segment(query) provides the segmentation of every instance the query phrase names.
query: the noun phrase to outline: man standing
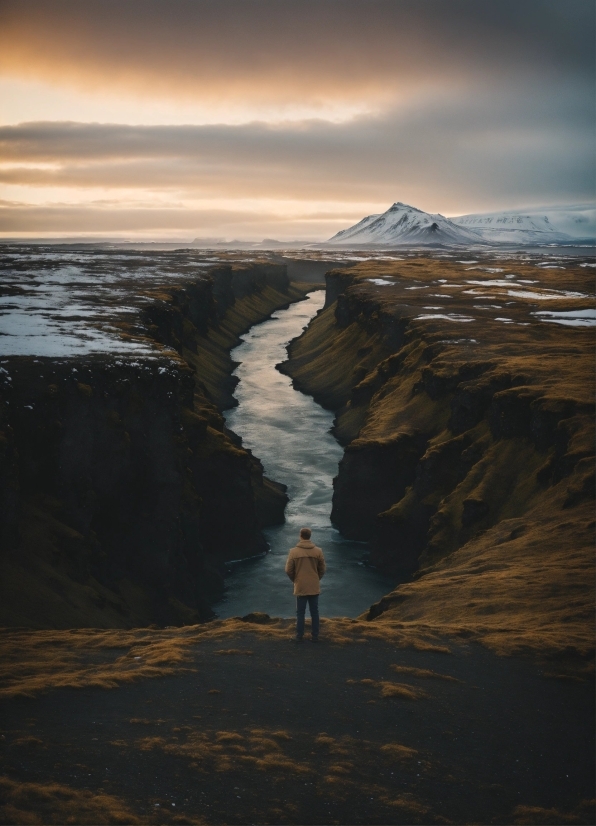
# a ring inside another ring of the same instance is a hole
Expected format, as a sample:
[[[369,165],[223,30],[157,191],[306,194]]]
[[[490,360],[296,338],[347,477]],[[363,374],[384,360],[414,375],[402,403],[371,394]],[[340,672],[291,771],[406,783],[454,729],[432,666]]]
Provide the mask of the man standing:
[[[311,530],[303,527],[300,532],[300,539],[297,545],[290,550],[285,568],[286,573],[294,584],[294,593],[297,605],[296,642],[303,642],[306,606],[308,602],[311,620],[312,643],[318,642],[319,630],[319,617],[318,602],[320,591],[320,580],[325,572],[326,566],[322,550],[311,541]]]

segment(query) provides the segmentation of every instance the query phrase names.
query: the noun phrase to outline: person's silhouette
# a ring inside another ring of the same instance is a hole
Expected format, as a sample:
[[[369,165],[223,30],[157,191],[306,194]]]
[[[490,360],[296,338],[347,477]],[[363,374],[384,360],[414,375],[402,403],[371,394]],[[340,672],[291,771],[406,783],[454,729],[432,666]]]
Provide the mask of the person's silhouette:
[[[294,594],[296,598],[296,613],[297,617],[295,641],[302,642],[304,634],[306,607],[308,603],[311,620],[311,636],[312,642],[318,642],[320,625],[318,604],[320,591],[320,580],[325,573],[326,567],[323,552],[311,540],[311,530],[303,527],[300,532],[300,539],[297,545],[290,550],[285,568],[286,573],[294,584]]]

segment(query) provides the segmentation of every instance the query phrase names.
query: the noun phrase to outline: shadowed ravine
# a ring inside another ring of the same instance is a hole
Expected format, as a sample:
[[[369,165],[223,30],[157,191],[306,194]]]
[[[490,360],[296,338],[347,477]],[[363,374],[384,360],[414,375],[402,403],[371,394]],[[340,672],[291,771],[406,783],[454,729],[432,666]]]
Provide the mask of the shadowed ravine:
[[[240,363],[235,373],[240,381],[235,393],[239,406],[225,413],[227,426],[242,437],[244,446],[260,457],[268,477],[287,485],[290,500],[287,506],[285,524],[267,529],[265,533],[271,549],[266,556],[234,566],[224,598],[214,607],[220,617],[242,615],[257,610],[276,616],[289,616],[294,610],[291,586],[284,572],[285,556],[296,541],[301,526],[308,525],[314,530],[314,541],[323,548],[329,568],[323,584],[322,611],[327,616],[354,616],[364,611],[395,585],[393,580],[361,564],[367,545],[346,540],[332,526],[330,520],[332,485],[343,451],[330,432],[334,416],[304,394],[294,390],[290,379],[275,369],[275,365],[286,358],[286,344],[299,334],[324,303],[324,291],[311,293],[307,300],[275,313],[271,320],[255,326],[233,352],[233,358]]]

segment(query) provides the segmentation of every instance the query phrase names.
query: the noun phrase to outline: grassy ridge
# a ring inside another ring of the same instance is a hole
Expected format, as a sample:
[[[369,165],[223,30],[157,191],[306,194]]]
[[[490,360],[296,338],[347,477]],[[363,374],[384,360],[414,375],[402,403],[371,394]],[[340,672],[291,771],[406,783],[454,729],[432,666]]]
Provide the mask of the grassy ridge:
[[[537,320],[532,314],[539,306],[535,290],[549,297],[548,310],[581,309],[590,305],[591,279],[579,266],[555,272],[517,261],[498,264],[533,284],[529,297],[507,302],[507,327],[500,318],[512,285],[494,286],[495,276],[485,276],[487,298],[501,306],[478,305],[482,279],[454,263],[420,259],[388,265],[365,264],[327,276],[337,301],[316,318],[305,333],[292,344],[286,369],[297,385],[337,412],[335,429],[346,450],[335,485],[333,518],[346,535],[371,540],[371,561],[390,573],[415,572],[415,581],[400,586],[371,609],[367,618],[420,622],[473,634],[500,650],[572,650],[588,657],[593,649],[593,411],[593,336],[590,329],[565,327]],[[385,279],[389,285],[375,285],[370,278]],[[463,290],[466,279],[480,285]],[[427,312],[431,301],[437,316]]]

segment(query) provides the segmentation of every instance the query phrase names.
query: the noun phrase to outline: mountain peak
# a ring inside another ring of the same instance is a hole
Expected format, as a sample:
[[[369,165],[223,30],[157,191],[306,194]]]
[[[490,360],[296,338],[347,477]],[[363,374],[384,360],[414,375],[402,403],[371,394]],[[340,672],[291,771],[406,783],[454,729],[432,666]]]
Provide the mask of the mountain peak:
[[[430,214],[410,205],[396,201],[385,213],[366,217],[353,226],[339,232],[328,242],[334,244],[375,244],[387,246],[402,244],[420,245],[429,244],[459,244],[482,243],[481,237],[474,231],[458,225],[438,214]]]
[[[406,209],[412,210],[418,212],[422,211],[405,203],[400,202],[396,202],[386,211],[391,212]]]
[[[596,234],[596,211],[592,205],[560,206],[544,208],[544,211],[530,211],[512,210],[492,213],[463,215],[451,220],[439,214],[430,214],[402,202],[396,202],[383,213],[367,216],[354,225],[337,233],[326,243],[350,246],[367,245],[389,246],[460,245],[504,243],[523,245],[531,244],[568,243],[574,239],[585,241],[593,239]]]

